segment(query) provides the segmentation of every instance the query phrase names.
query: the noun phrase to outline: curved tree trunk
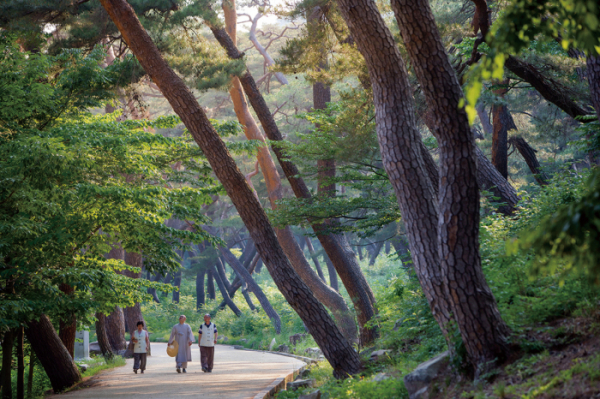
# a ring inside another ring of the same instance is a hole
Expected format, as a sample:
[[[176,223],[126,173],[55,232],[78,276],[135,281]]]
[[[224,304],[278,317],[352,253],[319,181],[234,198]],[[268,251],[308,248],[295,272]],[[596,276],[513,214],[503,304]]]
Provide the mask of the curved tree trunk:
[[[213,268],[207,270],[207,284],[206,282],[207,288],[207,294],[209,299],[211,300],[215,300],[216,296],[214,280]]]
[[[197,299],[196,306],[196,310],[200,310],[205,303],[205,281],[204,281],[206,273],[206,269],[203,268],[202,270],[197,272],[196,281],[196,295]]]
[[[461,87],[443,46],[429,3],[425,0],[392,0],[392,6],[405,44],[428,105],[433,112],[436,128],[433,132],[440,144],[440,184],[438,236],[439,260],[447,297],[471,363],[476,367],[476,376],[497,362],[505,359],[509,350],[508,341],[510,330],[501,317],[494,297],[483,274],[479,252],[479,191],[477,183],[477,160],[475,139],[471,131],[466,113],[459,105],[463,95]]]
[[[596,55],[592,55],[588,56],[586,61],[587,67],[588,83],[589,81],[591,99],[597,115],[598,119],[600,119],[600,54]]]
[[[496,168],[506,180],[508,177],[508,132],[517,128],[506,104],[497,104],[492,107],[493,121],[492,152],[492,162]],[[493,91],[503,99],[508,90],[509,78],[497,83],[502,87]]]
[[[538,183],[543,186],[548,185],[547,178],[545,174],[542,170],[539,162],[535,154],[536,150],[531,147],[523,138],[518,136],[510,137],[509,143],[517,149],[526,162],[535,178]]]
[[[330,287],[335,291],[339,293],[339,288],[337,272],[334,265],[327,255],[325,253],[324,258],[328,270],[329,278],[330,282],[329,283]]]
[[[67,315],[59,320],[59,336],[61,340],[71,355],[71,357],[74,357],[74,350],[77,324],[76,319],[74,315]],[[72,286],[62,283],[64,284],[60,284],[59,288],[64,294],[68,296],[72,296],[74,292],[74,288]]]
[[[384,241],[380,241],[376,243],[372,253],[371,256],[369,263],[370,266],[374,266],[377,258],[381,252],[382,249],[385,243]]]
[[[375,314],[375,300],[371,289],[362,272],[354,254],[343,235],[326,235],[326,228],[319,225],[312,225],[313,229],[327,254],[332,261],[354,304],[361,329],[361,341],[366,344],[374,339],[374,330],[365,328],[366,324]],[[248,71],[240,79],[241,84],[269,139],[273,141],[282,141],[283,138],[265,101],[260,93],[252,76]],[[297,198],[311,198],[311,194],[301,177],[296,166],[287,159],[280,148],[276,145],[272,147],[287,178]],[[215,26],[210,26],[214,36],[232,59],[241,58],[241,54],[225,30]]]
[[[275,283],[291,306],[298,314],[332,366],[335,377],[342,378],[348,375],[355,374],[360,370],[360,358],[343,336],[325,309],[295,272],[285,255],[270,224],[267,216],[230,155],[224,143],[212,126],[193,94],[189,90],[179,76],[170,69],[137,18],[131,6],[124,0],[101,0],[102,4],[122,34],[130,49],[180,117],[207,158],[218,178],[235,206]]]
[[[318,257],[315,252],[314,248],[310,239],[308,236],[305,236],[305,241],[312,259],[315,265],[316,270],[319,277],[325,282],[325,277],[322,270]]]
[[[282,229],[275,229],[278,240],[294,269],[304,283],[308,285],[317,299],[331,310],[342,332],[347,339],[352,340],[356,337],[356,330],[355,323],[343,298],[327,286],[325,282],[318,279],[303,253],[289,226]],[[265,139],[251,114],[244,95],[244,91],[239,78],[233,77],[230,91],[235,111],[239,121],[244,125],[244,131],[247,138],[263,141],[265,145],[259,149],[257,156],[266,184],[272,209],[276,209],[278,200],[282,199],[283,195],[280,177],[266,143]],[[223,2],[223,7],[225,15],[227,34],[231,41],[235,44],[236,40],[236,22],[235,3],[230,2]]]
[[[125,337],[125,320],[122,308],[118,306],[115,306],[115,310],[109,315],[105,317],[105,327],[108,338],[113,352],[118,353],[121,351],[126,349],[127,345]]]
[[[82,380],[79,370],[68,351],[60,339],[48,317],[43,314],[38,320],[30,321],[27,325],[25,332],[26,336],[44,369],[50,381],[55,393],[60,392]]]
[[[231,288],[231,284],[227,276],[224,264],[220,257],[216,261],[216,270],[219,276],[221,281],[223,282],[225,289],[229,292]]]
[[[215,265],[210,269],[213,273],[214,279],[223,297],[224,304],[228,306],[233,312],[239,318],[242,314],[241,310],[239,309],[230,296],[224,284],[219,275],[215,270]],[[221,308],[222,304],[218,307]]]
[[[177,289],[177,290],[173,292],[172,301],[174,303],[179,303],[180,299],[180,291],[181,287],[182,271],[180,270],[175,273],[174,284],[174,285]]]
[[[159,303],[160,303],[160,300],[157,294],[157,292],[155,288],[148,288],[148,294],[152,295],[154,302]],[[163,277],[159,274],[157,274],[150,279],[150,280],[154,282],[158,282]]]
[[[103,313],[97,312],[96,317],[97,320],[95,324],[97,337],[99,346],[103,356],[106,359],[113,359],[114,355],[108,335],[106,329],[106,317]]]
[[[227,262],[241,278],[250,291],[253,292],[261,305],[263,309],[271,320],[277,334],[281,334],[281,319],[275,310],[258,284],[254,280],[250,274],[229,250],[221,247],[220,251],[223,257]],[[251,304],[251,300],[249,304]]]

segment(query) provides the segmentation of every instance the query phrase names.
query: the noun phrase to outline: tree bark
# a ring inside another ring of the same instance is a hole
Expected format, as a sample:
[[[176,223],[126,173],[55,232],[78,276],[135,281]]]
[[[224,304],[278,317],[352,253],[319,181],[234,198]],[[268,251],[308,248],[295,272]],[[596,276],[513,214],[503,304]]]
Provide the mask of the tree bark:
[[[438,255],[437,238],[437,218],[438,212],[435,187],[427,172],[424,147],[419,133],[416,127],[415,114],[411,100],[412,94],[405,65],[390,31],[385,24],[373,0],[337,0],[340,11],[350,30],[359,50],[365,59],[369,72],[376,111],[376,129],[384,166],[397,196],[401,213],[408,232],[411,251],[418,277],[433,314],[446,336],[446,326],[451,318],[451,310],[448,302]]]
[[[212,268],[207,271],[207,294],[210,300],[215,300],[216,298],[215,288],[213,270]]]
[[[125,338],[125,320],[123,311],[121,307],[115,305],[115,310],[109,315],[105,317],[105,330],[107,334],[111,348],[114,353],[119,353],[119,351],[125,350],[127,346]]]
[[[508,179],[508,131],[516,129],[516,126],[506,104],[496,104],[492,106],[493,122],[492,151],[492,163],[504,178]],[[509,78],[497,83],[502,86],[493,92],[503,99],[508,90]]]
[[[295,272],[286,257],[269,222],[268,217],[253,194],[226,147],[192,94],[181,79],[168,66],[135,15],[133,9],[123,0],[101,0],[102,4],[122,34],[129,47],[145,70],[157,85],[174,110],[180,117],[207,158],[217,177],[223,185],[247,228],[260,254],[274,281],[290,305],[299,315],[332,366],[336,377],[342,378],[350,374],[356,374],[360,369],[360,361],[357,354],[345,339],[325,309],[316,299]]]
[[[487,135],[492,135],[493,133],[493,126],[491,122],[488,114],[485,109],[484,105],[480,103],[476,106],[476,110],[481,124],[484,132]]]
[[[339,288],[337,272],[334,265],[328,256],[325,253],[324,258],[325,262],[328,269],[329,279],[330,280],[329,284],[331,288],[335,291],[339,293]]]
[[[531,147],[522,137],[516,136],[512,136],[509,141],[510,145],[515,147],[519,152],[526,162],[535,178],[538,183],[543,186],[548,185],[547,177],[542,170],[539,162],[535,154],[536,150]]]
[[[372,292],[362,272],[354,254],[343,235],[325,235],[326,227],[319,225],[312,225],[313,229],[327,254],[332,261],[355,306],[361,331],[361,341],[365,344],[372,342],[374,338],[374,330],[365,328],[366,324],[375,314],[375,300]],[[269,139],[273,141],[282,141],[283,138],[264,99],[258,89],[252,75],[247,72],[239,78],[243,88]],[[311,198],[311,194],[302,178],[298,176],[299,172],[295,165],[287,159],[280,148],[274,144],[272,148],[297,198]],[[232,59],[239,59],[242,55],[237,48],[225,30],[214,26],[210,26],[214,36]]]
[[[302,280],[311,290],[318,300],[331,310],[341,331],[348,340],[353,340],[356,336],[356,326],[342,297],[331,289],[315,275],[303,252],[289,227],[275,230],[278,240],[291,264]],[[276,210],[278,201],[283,198],[283,192],[280,177],[263,135],[251,114],[244,95],[244,91],[239,78],[233,77],[230,91],[235,111],[239,121],[244,125],[244,131],[247,138],[262,141],[265,145],[259,149],[257,156],[267,187],[271,208]],[[228,1],[223,3],[227,34],[233,44],[236,44],[236,25],[235,2]]]
[[[59,336],[61,340],[71,355],[71,357],[74,357],[74,349],[76,334],[76,330],[77,326],[76,319],[74,315],[67,315],[59,320]],[[59,288],[66,296],[70,296],[74,293],[74,289],[72,286],[62,283],[64,284],[60,284]]]
[[[477,160],[477,182],[480,189],[483,189],[492,193],[494,197],[498,197],[503,204],[498,209],[502,214],[509,215],[513,213],[519,200],[515,189],[500,173],[488,159],[477,145],[475,149]]]
[[[591,99],[597,115],[597,116],[600,121],[600,54],[596,55],[589,55],[586,62],[587,66],[588,83],[589,83]]]
[[[24,327],[22,326],[18,328],[17,339],[17,399],[24,399],[25,394],[24,379],[25,374],[24,353]]]
[[[475,139],[471,131],[466,113],[459,105],[463,95],[461,87],[446,53],[429,4],[427,0],[392,0],[392,6],[407,50],[429,107],[433,112],[436,128],[433,133],[438,138],[440,151],[439,217],[437,227],[440,266],[448,300],[470,360],[476,370],[476,376],[497,362],[505,359],[509,350],[508,341],[510,330],[501,317],[494,297],[483,275],[479,251],[479,191],[477,181],[477,159]]]
[[[542,74],[532,65],[513,56],[509,56],[505,62],[505,67],[510,71],[534,87],[548,102],[553,103],[573,118],[580,116],[589,115],[589,113],[571,99],[559,83],[553,81]]]
[[[106,317],[103,313],[97,312],[96,317],[97,320],[95,324],[96,329],[96,333],[98,341],[103,357],[108,360],[112,359],[114,356],[113,350],[106,329]]]
[[[181,287],[182,271],[180,270],[176,272],[174,280],[174,285],[178,290],[173,292],[172,301],[174,303],[179,303],[180,299],[180,291]]]
[[[2,399],[12,399],[12,378],[11,378],[13,350],[14,338],[14,334],[13,330],[7,330],[4,334],[2,341],[2,376],[1,387]]]
[[[381,252],[382,249],[384,245],[384,241],[380,241],[375,244],[375,247],[371,256],[369,263],[370,266],[374,266],[377,258]]]
[[[160,303],[160,299],[157,294],[157,292],[155,288],[148,288],[148,294],[152,295],[154,302],[159,303]],[[162,276],[159,274],[157,274],[150,279],[150,280],[154,282],[158,282],[161,278]]]
[[[30,347],[29,365],[28,372],[27,393],[28,397],[34,397],[32,396],[33,388],[33,381],[35,366],[35,353]]]
[[[325,282],[325,277],[322,270],[321,266],[319,262],[318,257],[315,252],[314,248],[310,239],[308,236],[305,236],[305,241],[312,259],[315,265],[316,270],[319,277],[320,278]]]
[[[230,296],[224,284],[219,275],[215,270],[215,266],[213,266],[211,270],[213,273],[214,279],[223,297],[223,301],[233,312],[239,318],[242,314],[241,310],[239,309]]]
[[[196,281],[196,294],[197,298],[196,309],[200,311],[201,307],[205,304],[205,281],[204,281],[206,273],[206,269],[203,268],[202,270],[197,272]]]
[[[105,328],[113,353],[119,353],[119,351],[125,350],[127,345],[125,338],[125,321],[123,311],[120,306],[115,306],[114,310],[110,315],[106,315],[105,320]],[[111,259],[124,260],[125,256],[125,252],[119,244],[115,244],[107,255],[107,259]]]
[[[27,325],[25,331],[26,336],[42,365],[50,381],[55,393],[61,392],[75,384],[81,380],[81,376],[78,368],[74,362],[72,357],[60,339],[48,317],[43,314],[38,320],[30,321]]]
[[[229,292],[231,288],[231,284],[226,274],[225,267],[221,259],[222,258],[218,258],[216,262],[216,270],[219,276],[221,281],[223,282],[225,289]]]
[[[220,251],[223,257],[240,277],[251,292],[253,292],[273,324],[275,330],[277,334],[281,334],[281,319],[275,310],[258,284],[254,280],[250,274],[230,251],[226,248],[221,247]]]

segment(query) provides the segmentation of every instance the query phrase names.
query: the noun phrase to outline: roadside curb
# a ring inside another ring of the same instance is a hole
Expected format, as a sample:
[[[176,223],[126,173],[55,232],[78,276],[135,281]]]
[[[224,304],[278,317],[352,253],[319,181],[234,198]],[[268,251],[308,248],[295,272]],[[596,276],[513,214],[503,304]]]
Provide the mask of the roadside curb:
[[[254,399],[265,399],[273,397],[276,392],[286,389],[287,383],[294,381],[297,376],[305,370],[308,364],[315,364],[319,362],[316,359],[290,354],[278,352],[258,350],[249,349],[238,345],[233,345],[234,349],[256,352],[266,353],[285,356],[295,358],[304,362],[305,365],[296,370],[295,370],[276,379],[268,386],[257,394],[255,395]]]
[[[268,386],[257,394],[255,395],[254,399],[265,399],[273,397],[276,393],[282,390],[286,389],[287,383],[294,381],[295,378],[306,369],[306,365],[288,374],[276,379]]]
[[[230,345],[234,347],[235,348],[233,349],[265,353],[273,354],[295,358],[299,360],[303,361],[308,364],[316,364],[320,361],[318,360],[313,358],[296,355],[287,353],[271,351],[260,350],[250,349],[244,347],[240,345]]]

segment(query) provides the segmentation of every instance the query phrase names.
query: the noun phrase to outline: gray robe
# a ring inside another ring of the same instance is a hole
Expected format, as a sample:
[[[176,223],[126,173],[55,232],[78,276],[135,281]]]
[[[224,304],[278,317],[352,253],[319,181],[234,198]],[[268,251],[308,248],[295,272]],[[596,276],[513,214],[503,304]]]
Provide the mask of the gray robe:
[[[178,349],[178,353],[175,359],[178,367],[187,368],[187,362],[192,361],[191,352],[191,345],[190,347],[189,342],[193,343],[195,339],[190,326],[186,323],[182,324],[177,323],[173,328],[169,339],[169,343],[177,340],[179,346]]]

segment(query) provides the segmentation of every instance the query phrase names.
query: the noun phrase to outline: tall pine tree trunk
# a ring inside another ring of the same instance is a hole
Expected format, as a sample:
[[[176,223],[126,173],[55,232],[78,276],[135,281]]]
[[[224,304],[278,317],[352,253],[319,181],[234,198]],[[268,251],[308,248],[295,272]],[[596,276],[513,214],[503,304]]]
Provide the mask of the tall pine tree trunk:
[[[75,316],[69,314],[59,320],[59,336],[61,340],[71,355],[71,357],[74,357],[74,350],[76,334],[76,328],[77,326]],[[64,283],[60,284],[59,288],[64,294],[68,296],[72,296],[74,292],[74,287]]]
[[[30,321],[27,325],[25,332],[26,336],[44,369],[51,383],[53,389],[56,394],[75,384],[81,380],[81,376],[78,368],[74,362],[72,357],[60,339],[48,317],[43,314],[38,320]]]
[[[318,257],[315,252],[314,248],[310,239],[310,237],[306,236],[305,237],[305,241],[307,245],[309,252],[314,263],[317,271],[318,276],[324,281],[325,281],[325,277],[322,270]]]
[[[215,286],[214,281],[213,268],[207,270],[207,293],[208,297],[211,301],[216,299]]]
[[[200,310],[205,303],[205,283],[206,269],[203,269],[197,272],[196,281],[196,295],[197,299],[196,306],[196,310]]]
[[[330,309],[334,315],[338,326],[347,339],[352,340],[356,337],[356,328],[355,323],[343,298],[316,276],[298,243],[289,227],[275,230],[278,240],[294,269],[303,281],[311,290],[318,300]],[[251,114],[244,95],[244,91],[239,78],[233,77],[230,91],[235,111],[239,121],[244,125],[244,131],[247,138],[264,142],[264,146],[259,149],[257,156],[266,184],[272,209],[276,209],[276,202],[283,198],[283,194],[280,177],[263,135]],[[236,21],[235,2],[228,1],[223,3],[223,7],[226,23],[227,34],[232,42],[236,43]]]
[[[250,274],[230,251],[226,248],[221,247],[220,250],[223,257],[227,262],[235,271],[240,277],[245,285],[247,285],[249,290],[254,293],[259,302],[273,324],[276,334],[281,334],[281,319],[258,284],[254,280]]]
[[[514,136],[509,139],[509,144],[517,149],[526,162],[530,169],[535,179],[541,186],[548,185],[547,177],[543,171],[542,172],[541,166],[535,154],[536,150],[531,147],[522,137]]]
[[[125,330],[125,321],[123,311],[120,306],[115,306],[114,310],[110,315],[106,315],[105,320],[105,329],[113,352],[117,353],[126,349]],[[113,247],[106,257],[110,259],[124,260],[125,252],[120,245],[116,244]]]
[[[508,178],[508,131],[516,129],[515,124],[506,104],[496,104],[492,106],[493,124],[492,149],[492,162],[496,168],[505,179]],[[497,83],[498,87],[494,92],[503,99],[508,90],[509,78]]]
[[[347,241],[343,235],[326,234],[326,228],[321,225],[312,225],[313,229],[322,245],[335,267],[354,304],[361,330],[360,336],[363,343],[373,342],[374,331],[366,326],[375,314],[375,300],[373,294]],[[260,93],[252,76],[247,72],[240,79],[245,92],[248,96],[250,102],[259,119],[268,138],[273,141],[282,141],[283,138],[264,99]],[[272,147],[289,182],[297,198],[311,198],[311,194],[303,180],[298,176],[299,172],[295,165],[288,160],[278,146],[274,145]],[[212,33],[232,59],[239,59],[242,55],[237,48],[225,30],[219,27],[211,26]]]
[[[24,327],[22,326],[18,328],[17,339],[17,399],[24,399],[25,394],[24,379],[25,374],[24,353]]]
[[[222,295],[223,299],[223,303],[219,307],[219,309],[223,309],[225,304],[229,307],[237,317],[240,317],[242,313],[241,311],[234,302],[229,293],[225,285],[220,276],[216,271],[214,265],[211,270],[213,274],[215,282],[217,283],[217,286]]]
[[[590,88],[590,92],[592,103],[596,111],[598,119],[600,119],[600,54],[594,54],[588,56],[586,61],[587,65],[587,70],[588,80]]]
[[[440,144],[440,183],[438,236],[439,260],[447,297],[471,362],[476,368],[476,375],[507,356],[510,330],[501,317],[494,297],[483,275],[479,251],[479,190],[477,182],[477,159],[475,139],[471,132],[466,113],[459,105],[463,96],[461,87],[443,46],[428,0],[392,0],[392,5],[407,50],[429,107],[433,112],[436,128],[433,132]]]
[[[218,178],[235,206],[275,283],[291,306],[298,314],[332,366],[336,377],[343,378],[360,370],[360,361],[357,354],[343,336],[323,306],[317,300],[295,272],[285,255],[270,224],[267,216],[230,155],[224,143],[210,123],[203,110],[179,76],[170,69],[137,18],[131,6],[124,0],[101,0],[102,4],[122,34],[130,49],[180,117],[207,158]]]
[[[96,334],[98,341],[102,354],[105,359],[112,359],[114,356],[113,350],[110,341],[108,337],[106,326],[106,317],[103,313],[97,312],[96,317],[97,320],[95,324],[96,328]]]
[[[177,290],[173,292],[172,301],[174,303],[179,303],[180,299],[180,294],[182,275],[182,271],[180,270],[175,273],[174,284],[173,284],[177,289]]]

